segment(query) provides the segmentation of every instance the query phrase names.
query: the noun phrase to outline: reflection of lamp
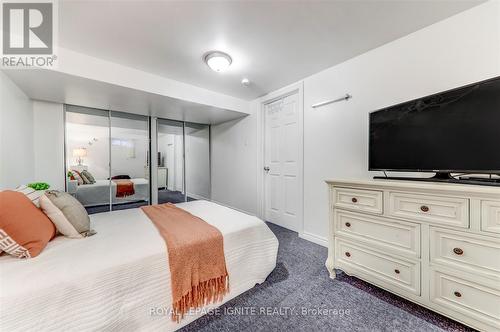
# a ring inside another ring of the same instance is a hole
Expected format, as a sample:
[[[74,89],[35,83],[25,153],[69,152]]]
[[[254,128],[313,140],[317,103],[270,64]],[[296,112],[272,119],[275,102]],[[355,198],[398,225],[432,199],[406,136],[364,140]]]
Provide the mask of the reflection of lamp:
[[[75,148],[77,149],[73,149],[73,157],[77,157],[78,166],[82,166],[83,159],[81,158],[87,156],[87,149],[85,148]]]

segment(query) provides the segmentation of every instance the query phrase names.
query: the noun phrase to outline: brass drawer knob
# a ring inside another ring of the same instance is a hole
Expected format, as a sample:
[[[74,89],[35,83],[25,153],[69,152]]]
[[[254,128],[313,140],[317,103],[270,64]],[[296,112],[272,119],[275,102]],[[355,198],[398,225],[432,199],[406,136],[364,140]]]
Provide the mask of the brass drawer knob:
[[[358,199],[354,197],[350,200],[354,203],[357,203],[358,201]]]
[[[400,270],[399,269],[395,269],[394,271],[396,274],[400,274]]]
[[[345,225],[347,227],[351,227],[351,224],[348,222],[346,222]]]
[[[424,205],[420,207],[421,211],[426,212],[430,211],[429,210],[429,207]]]
[[[348,252],[345,252],[345,254],[348,258],[349,257],[352,255]]]
[[[453,251],[456,255],[462,255],[464,253],[462,249],[460,248],[454,248]]]
[[[455,290],[454,295],[457,297],[461,297],[462,295],[460,292],[456,291]]]

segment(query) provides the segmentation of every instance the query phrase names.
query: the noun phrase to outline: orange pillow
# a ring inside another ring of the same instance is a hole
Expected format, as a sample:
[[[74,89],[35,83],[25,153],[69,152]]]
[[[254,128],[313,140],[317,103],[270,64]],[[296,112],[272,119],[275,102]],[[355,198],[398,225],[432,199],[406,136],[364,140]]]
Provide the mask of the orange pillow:
[[[0,194],[0,249],[11,255],[20,258],[31,258],[37,256],[54,236],[56,231],[55,227],[48,217],[38,208],[21,192],[7,191],[2,191]]]

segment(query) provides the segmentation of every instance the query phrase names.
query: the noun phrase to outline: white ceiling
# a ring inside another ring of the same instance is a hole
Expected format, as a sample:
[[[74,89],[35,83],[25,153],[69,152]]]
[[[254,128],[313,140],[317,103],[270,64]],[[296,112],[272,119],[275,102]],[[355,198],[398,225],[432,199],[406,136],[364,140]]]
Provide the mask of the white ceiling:
[[[244,117],[248,114],[178,99],[112,84],[49,70],[4,70],[5,74],[32,99],[87,107],[106,110],[111,110],[170,119],[197,123],[216,124]]]
[[[249,100],[284,86],[403,36],[483,2],[478,0],[434,1],[411,1],[405,0],[371,1],[179,1],[60,1],[59,6],[59,38],[61,46],[86,54],[229,95]],[[202,61],[202,54],[213,49],[225,51],[233,57],[233,64],[228,72],[220,74],[211,71]],[[243,77],[248,77],[253,84],[247,88],[239,83]]]

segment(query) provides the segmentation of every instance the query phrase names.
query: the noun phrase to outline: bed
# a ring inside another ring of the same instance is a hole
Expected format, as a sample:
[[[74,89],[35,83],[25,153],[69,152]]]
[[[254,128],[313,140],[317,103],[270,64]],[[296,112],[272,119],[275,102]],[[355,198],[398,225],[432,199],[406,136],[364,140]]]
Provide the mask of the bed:
[[[86,207],[96,206],[109,204],[110,199],[109,186],[110,180],[96,180],[95,184],[86,184],[78,186],[76,192],[76,198]],[[112,203],[117,204],[138,201],[149,201],[149,180],[142,178],[135,178],[130,180],[134,183],[134,188],[135,194],[133,195],[121,198],[116,196],[117,184],[111,180],[112,190],[111,188]]]
[[[168,313],[171,303],[170,274],[165,242],[151,222],[141,209],[122,210],[91,215],[92,226],[98,233],[92,237],[81,240],[56,237],[39,256],[29,260],[21,260],[8,256],[0,256],[1,292],[0,329],[5,331],[110,330],[173,331],[189,323],[206,313],[207,309],[216,307],[264,281],[271,271],[275,268],[278,245],[277,239],[264,222],[257,218],[207,201],[194,201],[176,205],[181,208],[203,219],[220,230],[223,235],[225,259],[229,275],[230,293],[219,303],[207,306],[195,314],[186,316],[180,323],[173,322]]]

